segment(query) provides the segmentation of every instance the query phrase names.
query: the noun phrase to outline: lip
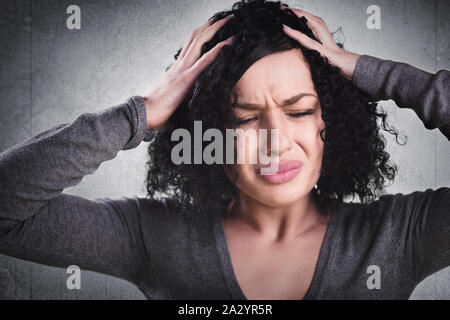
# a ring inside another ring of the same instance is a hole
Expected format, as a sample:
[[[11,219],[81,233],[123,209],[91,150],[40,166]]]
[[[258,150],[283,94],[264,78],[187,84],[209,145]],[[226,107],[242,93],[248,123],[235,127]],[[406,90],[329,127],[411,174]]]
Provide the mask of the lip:
[[[278,171],[273,174],[264,175],[260,173],[262,168],[267,168],[271,165],[265,165],[258,168],[256,172],[257,176],[269,182],[278,184],[287,182],[291,180],[296,177],[301,170],[303,163],[298,160],[283,160],[278,163]]]

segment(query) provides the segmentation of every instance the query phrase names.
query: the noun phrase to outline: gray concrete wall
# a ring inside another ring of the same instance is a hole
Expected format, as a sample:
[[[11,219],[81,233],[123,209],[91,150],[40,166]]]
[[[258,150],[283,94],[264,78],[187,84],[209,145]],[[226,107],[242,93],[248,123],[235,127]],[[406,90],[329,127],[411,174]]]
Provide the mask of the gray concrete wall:
[[[1,0],[0,7],[0,151],[61,123],[70,122],[84,112],[98,111],[123,102],[131,95],[144,94],[159,78],[177,50],[183,45],[194,29],[205,22],[215,12],[229,8],[235,1],[203,0],[127,0],[68,1],[62,0]],[[350,51],[408,63],[430,72],[450,68],[450,0],[308,0],[285,2],[324,18],[332,32],[341,26],[345,37],[345,46]],[[388,150],[400,170],[395,183],[387,191],[404,193],[450,185],[450,172],[448,164],[450,149],[448,142],[438,130],[427,131],[412,110],[398,109],[392,101],[382,102],[390,117],[390,123],[409,139],[406,146],[394,145],[390,136]],[[0,298],[21,299],[144,299],[136,287],[122,280],[91,272],[82,272],[82,290],[69,291],[66,287],[66,270],[36,264],[0,255]],[[143,142],[137,149],[119,153],[113,161],[103,163],[95,174],[85,177],[81,184],[63,192],[94,198],[145,195],[144,182],[147,143]],[[412,298],[423,299],[450,298],[450,267],[424,280],[413,293]],[[381,8],[381,30],[369,30],[366,26],[366,8],[373,3]],[[67,7],[73,3],[81,7],[81,30],[66,29]]]

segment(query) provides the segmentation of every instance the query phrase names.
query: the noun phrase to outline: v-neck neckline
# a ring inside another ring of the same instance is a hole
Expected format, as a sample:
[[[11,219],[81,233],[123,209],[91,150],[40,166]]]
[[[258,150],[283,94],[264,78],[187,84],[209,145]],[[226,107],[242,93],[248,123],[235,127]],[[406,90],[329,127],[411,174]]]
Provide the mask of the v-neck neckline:
[[[241,288],[236,276],[232,262],[224,227],[223,214],[217,213],[214,218],[215,239],[218,256],[224,279],[232,300],[248,300]],[[321,246],[317,263],[314,271],[313,278],[303,300],[314,299],[318,292],[321,277],[326,271],[327,263],[332,256],[334,248],[334,241],[337,227],[339,223],[339,212],[345,203],[343,203],[336,207],[329,220]]]

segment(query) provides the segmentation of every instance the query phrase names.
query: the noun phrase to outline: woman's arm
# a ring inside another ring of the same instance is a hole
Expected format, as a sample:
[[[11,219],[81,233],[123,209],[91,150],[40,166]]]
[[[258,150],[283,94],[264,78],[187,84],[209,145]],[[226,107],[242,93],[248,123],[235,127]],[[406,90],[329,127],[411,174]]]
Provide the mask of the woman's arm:
[[[435,74],[427,73],[408,64],[379,59],[368,55],[362,55],[357,62],[352,82],[359,88],[369,94],[376,101],[392,98],[400,108],[412,108],[423,122],[427,129],[437,128],[450,140],[450,71],[442,70]],[[403,205],[392,210],[393,237],[397,242],[398,248],[408,248],[398,253],[407,252],[411,257],[411,267],[415,272],[417,284],[435,272],[450,266],[450,188],[443,187],[433,190],[417,191],[407,195],[400,194],[386,196],[399,199]]]
[[[201,72],[214,61],[223,46],[232,44],[231,37],[219,43],[206,53],[201,54],[201,49],[232,16],[216,21],[209,21],[194,31],[186,46],[182,50],[177,60],[145,98],[138,96],[130,98],[127,103],[113,107],[101,112],[81,114],[73,123],[59,125],[7,150],[0,154],[0,253],[44,264],[65,267],[74,264],[81,268],[109,274],[135,282],[149,257],[145,245],[144,233],[148,231],[145,224],[146,219],[141,214],[137,198],[112,200],[107,198],[94,201],[60,193],[66,188],[78,184],[85,175],[91,174],[105,161],[113,159],[119,151],[135,148],[142,141],[150,141],[154,129],[162,128],[184,98]],[[159,217],[156,211],[166,210],[162,202],[151,201],[145,213]]]
[[[140,97],[132,97],[126,103],[95,113],[86,113],[79,116],[73,123],[59,125],[36,136],[21,144],[13,146],[0,154],[0,253],[44,264],[65,267],[74,264],[82,268],[113,275],[131,281],[135,280],[146,258],[140,227],[140,213],[132,199],[123,199],[112,201],[106,199],[95,201],[60,193],[66,188],[78,184],[85,175],[91,174],[105,161],[113,159],[120,150],[128,150],[136,147],[141,141],[150,139],[149,133],[146,129],[146,117],[144,100]]]
[[[400,108],[410,108],[414,110],[423,122],[427,129],[433,129],[438,128],[450,141],[450,71],[441,70],[435,74],[428,73],[405,63],[384,60],[367,55],[360,55],[342,50],[335,43],[323,20],[304,11],[296,9],[290,9],[300,17],[305,16],[315,36],[321,43],[315,41],[298,31],[285,27],[285,33],[295,39],[309,49],[318,51],[322,56],[326,56],[332,65],[340,67],[342,76],[352,81],[354,85],[367,94],[375,101],[387,99],[393,99]],[[450,188],[444,187],[435,190],[429,189],[408,194],[385,195],[373,204],[378,205],[389,199],[396,199],[397,207],[386,209],[392,219],[390,224],[400,255],[408,255],[418,283],[431,274],[444,268],[450,266]]]
[[[432,129],[439,128],[450,142],[450,72],[446,70],[441,70],[435,74],[429,73],[414,67],[408,64],[381,59],[367,55],[362,55],[357,61],[352,80],[355,86],[367,93],[376,101],[389,99],[393,99],[399,108],[409,108],[413,109],[422,121],[427,129]]]
[[[318,51],[322,56],[327,57],[330,63],[340,69],[342,76],[352,81],[355,86],[370,96],[375,101],[387,99],[393,99],[400,108],[410,108],[414,110],[423,122],[427,129],[439,128],[442,133],[450,140],[450,72],[445,70],[432,74],[403,63],[380,59],[367,55],[360,55],[341,49],[334,41],[324,21],[320,18],[298,9],[291,9],[298,17],[307,17],[307,23],[316,37],[321,43],[312,39],[298,31],[285,26],[284,31],[290,36],[309,49]]]

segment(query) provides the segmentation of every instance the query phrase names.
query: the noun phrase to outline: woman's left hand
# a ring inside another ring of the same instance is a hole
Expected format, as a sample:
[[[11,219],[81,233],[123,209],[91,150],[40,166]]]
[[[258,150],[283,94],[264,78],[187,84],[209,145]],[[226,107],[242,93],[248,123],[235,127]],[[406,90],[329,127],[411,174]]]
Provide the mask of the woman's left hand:
[[[322,44],[316,41],[299,31],[291,28],[285,25],[283,25],[284,30],[287,35],[296,40],[305,47],[309,49],[318,51],[322,56],[327,57],[331,65],[341,68],[341,75],[347,79],[352,80],[357,61],[360,56],[359,54],[354,53],[341,49],[335,42],[325,23],[321,18],[308,13],[299,9],[287,8],[294,12],[300,19],[303,15],[307,20],[307,24],[315,36]],[[282,6],[283,10],[288,7]]]

